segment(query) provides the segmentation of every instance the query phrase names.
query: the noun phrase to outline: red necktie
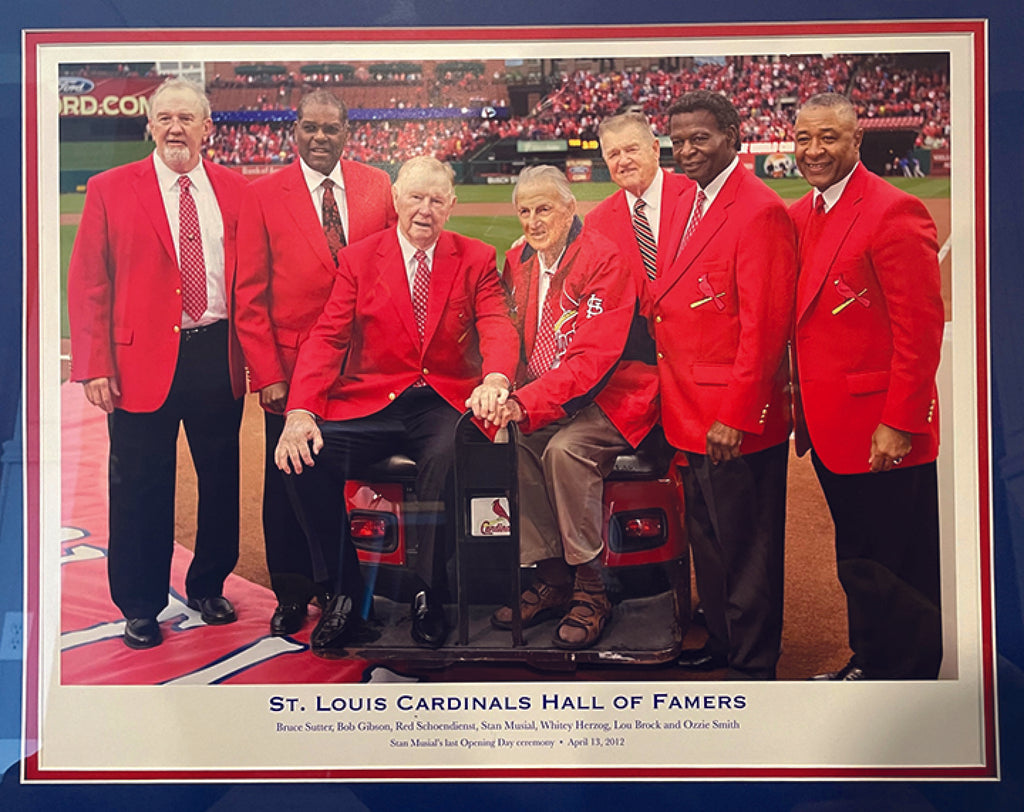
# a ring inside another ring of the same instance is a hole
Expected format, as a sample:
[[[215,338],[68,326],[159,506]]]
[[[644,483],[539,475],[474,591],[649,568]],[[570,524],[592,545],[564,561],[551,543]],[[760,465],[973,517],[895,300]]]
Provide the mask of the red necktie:
[[[428,264],[426,253],[422,250],[417,250],[414,256],[416,263],[412,292],[412,302],[420,340],[422,344],[424,336],[430,275],[431,270]]]
[[[645,212],[646,202],[639,197],[634,205],[632,221],[637,242],[648,278],[653,281],[657,275],[657,245],[648,219]]]
[[[541,376],[551,368],[557,354],[557,344],[554,330],[556,319],[556,301],[560,296],[554,285],[550,285],[547,291],[532,351],[527,366],[527,381],[531,381]]]
[[[336,266],[338,251],[347,244],[338,206],[332,190],[335,183],[329,178],[323,181],[321,185],[323,187],[322,214],[323,228],[332,257]]]
[[[812,207],[812,214],[805,223],[799,241],[799,255],[802,266],[809,263],[825,225],[825,204],[823,196],[819,194],[814,201]]]
[[[200,319],[207,307],[207,281],[200,226],[195,201],[190,192],[190,181],[187,175],[181,175],[178,180],[180,188],[179,201],[179,258],[182,292],[183,309],[195,322]]]
[[[695,207],[683,237],[680,244],[680,252],[695,232],[701,221],[703,216],[703,209],[706,199],[706,195],[702,189],[698,189],[696,197]]]

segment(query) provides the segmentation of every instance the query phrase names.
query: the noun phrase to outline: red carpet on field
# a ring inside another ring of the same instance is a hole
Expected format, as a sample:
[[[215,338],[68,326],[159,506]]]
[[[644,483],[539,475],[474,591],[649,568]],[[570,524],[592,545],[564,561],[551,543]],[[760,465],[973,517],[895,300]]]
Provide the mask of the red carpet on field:
[[[268,635],[268,620],[276,604],[272,591],[231,574],[223,590],[236,606],[238,622],[223,626],[208,626],[185,603],[184,578],[192,553],[180,544],[175,544],[168,606],[159,617],[164,637],[163,645],[144,651],[129,650],[122,642],[124,620],[110,599],[106,576],[107,520],[107,436],[104,413],[87,403],[79,385],[65,383],[61,388],[62,470],[61,677],[62,684],[118,685],[131,684],[257,684],[359,682],[368,678],[369,664],[361,660],[322,660],[309,653],[310,622],[295,636],[275,637]]]

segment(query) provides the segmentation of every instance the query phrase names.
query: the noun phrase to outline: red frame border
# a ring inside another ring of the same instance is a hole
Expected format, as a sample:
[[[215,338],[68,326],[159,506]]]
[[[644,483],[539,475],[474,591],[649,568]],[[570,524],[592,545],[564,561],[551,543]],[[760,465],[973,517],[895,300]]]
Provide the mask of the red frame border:
[[[39,585],[40,423],[39,250],[33,235],[39,234],[37,65],[36,48],[45,44],[134,43],[147,39],[146,29],[82,29],[59,31],[27,31],[23,33],[24,187],[25,215],[24,344],[25,518],[25,643],[23,731],[23,775],[26,780],[66,782],[95,781],[143,782],[152,781],[413,780],[604,779],[952,779],[997,777],[997,753],[991,527],[990,384],[988,326],[987,31],[985,19],[960,20],[794,23],[456,28],[160,29],[158,39],[163,42],[336,42],[340,40],[392,42],[534,40],[684,39],[689,38],[955,33],[973,36],[975,175],[975,328],[977,381],[979,525],[984,745],[984,764],[978,767],[924,768],[769,768],[747,767],[701,768],[436,768],[332,770],[45,770],[38,763],[38,728]]]

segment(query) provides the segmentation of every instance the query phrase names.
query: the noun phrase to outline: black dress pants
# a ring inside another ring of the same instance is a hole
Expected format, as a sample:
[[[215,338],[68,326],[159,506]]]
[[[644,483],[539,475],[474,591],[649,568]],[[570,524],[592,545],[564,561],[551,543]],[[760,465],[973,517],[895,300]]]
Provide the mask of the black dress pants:
[[[208,327],[181,333],[178,365],[165,403],[154,412],[135,413],[117,409],[107,417],[110,442],[108,576],[112,598],[125,617],[156,617],[167,604],[174,536],[176,460],[179,425],[183,425],[198,479],[198,513],[194,557],[186,577],[186,596],[197,599],[221,595],[224,581],[237,562],[239,537],[239,432],[243,400],[233,397],[228,366],[228,322],[223,320]]]
[[[846,475],[834,474],[812,451],[812,460],[834,521],[838,577],[847,597],[850,648],[853,652],[853,663],[873,679],[934,679],[938,675],[942,654],[937,473],[935,462],[882,472]]]
[[[309,547],[305,534],[295,514],[285,483],[285,475],[274,463],[274,453],[286,420],[282,414],[264,412],[265,442],[265,460],[262,517],[266,559],[272,587],[279,603],[303,605],[326,585],[317,585],[314,580]]]
[[[443,588],[447,553],[443,529],[452,501],[452,475],[454,428],[461,414],[429,387],[409,388],[380,412],[364,417],[339,421],[325,421],[320,424],[324,445],[312,467],[304,467],[302,473],[284,477],[298,518],[308,537],[314,580],[333,584],[336,592],[347,594],[363,608],[363,587],[354,546],[351,541],[343,486],[347,480],[362,478],[367,467],[384,458],[401,452],[417,462],[416,495],[422,509],[414,523],[406,522],[406,540],[416,553],[415,572],[426,585]]]
[[[789,446],[787,442],[714,465],[706,455],[686,452],[688,467],[683,469],[687,533],[694,564],[697,588],[704,610],[709,636],[707,647],[715,653],[727,655],[730,679],[774,679],[781,645],[786,494]]]

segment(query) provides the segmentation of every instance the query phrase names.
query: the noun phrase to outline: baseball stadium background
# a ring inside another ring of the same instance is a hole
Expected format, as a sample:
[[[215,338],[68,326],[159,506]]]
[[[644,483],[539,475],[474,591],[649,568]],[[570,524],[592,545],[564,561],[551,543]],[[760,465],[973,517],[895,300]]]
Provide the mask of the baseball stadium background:
[[[99,171],[143,157],[153,149],[145,130],[146,99],[166,75],[183,74],[200,82],[210,94],[215,128],[204,155],[251,177],[273,171],[295,159],[291,134],[295,103],[310,89],[327,86],[349,106],[350,137],[345,156],[381,167],[394,176],[402,162],[424,152],[450,162],[456,171],[458,204],[448,227],[495,245],[499,258],[521,232],[512,210],[510,182],[524,165],[548,162],[566,170],[584,214],[615,190],[599,152],[595,127],[604,116],[630,108],[646,112],[662,140],[662,166],[672,168],[665,110],[684,91],[699,88],[721,91],[737,105],[743,126],[741,160],[789,203],[808,191],[793,162],[792,125],[796,109],[810,94],[828,90],[850,95],[865,131],[862,158],[867,167],[924,200],[938,226],[947,320],[950,314],[949,71],[947,54],[818,55],[488,61],[62,64],[61,68],[60,181],[62,291],[88,178]],[[63,584],[62,589],[63,681],[80,684],[340,682],[376,678],[399,678],[358,661],[325,661],[308,654],[309,625],[293,638],[270,638],[268,624],[275,603],[265,566],[260,521],[262,423],[256,398],[248,396],[242,430],[242,558],[224,592],[236,603],[240,621],[228,627],[206,628],[183,602],[183,578],[194,533],[195,482],[183,437],[179,447],[178,510],[171,604],[160,619],[174,621],[163,646],[148,652],[131,652],[121,644],[121,617],[109,599],[106,583],[106,429],[102,413],[88,406],[78,385],[62,383]],[[798,679],[842,665],[847,658],[844,598],[835,576],[831,521],[808,461],[791,458],[787,531],[785,627],[779,678]],[[655,670],[590,669],[573,674],[545,674],[504,666],[455,666],[429,676],[436,680],[694,678],[670,667]],[[62,300],[62,358],[68,358],[66,309]],[[684,644],[700,646],[702,632],[695,626]]]

